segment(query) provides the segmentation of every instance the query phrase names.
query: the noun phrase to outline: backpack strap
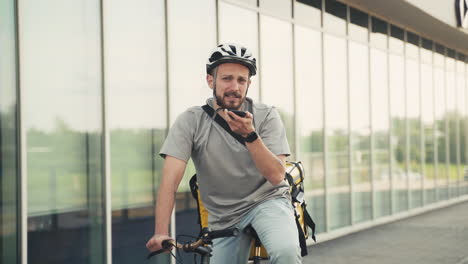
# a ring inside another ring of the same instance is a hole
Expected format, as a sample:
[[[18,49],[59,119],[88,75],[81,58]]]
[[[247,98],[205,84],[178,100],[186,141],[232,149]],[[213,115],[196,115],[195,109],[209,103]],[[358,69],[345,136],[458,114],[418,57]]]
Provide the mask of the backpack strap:
[[[215,122],[216,122],[233,137],[241,144],[245,146],[245,141],[243,137],[236,133],[232,131],[227,122],[219,115],[207,104],[206,104],[202,106],[203,110],[212,118],[213,118]]]
[[[198,225],[199,223],[200,231],[199,236],[201,236],[202,224],[201,214],[200,209],[200,204],[198,192],[197,176],[195,173],[191,178],[189,182],[191,193],[197,204],[198,218]]]
[[[306,208],[306,206],[304,206],[304,220],[305,224],[311,228],[312,230],[312,239],[313,239],[315,243],[316,241],[315,233],[316,225],[315,223],[308,212]]]
[[[299,243],[300,243],[301,251],[301,256],[305,256],[308,255],[308,251],[307,247],[306,236],[303,229],[302,229],[298,214],[297,214],[296,210],[294,210],[294,214],[298,231]],[[315,230],[315,224],[314,222],[307,211],[305,202],[302,204],[297,206],[301,206],[302,208],[304,219],[304,223],[306,226],[306,228],[309,227],[312,229],[312,238],[316,243]]]
[[[197,175],[195,173],[191,178],[189,182],[191,193],[197,204],[198,217],[198,221],[200,229],[199,237],[203,236],[202,235],[202,232],[204,228],[208,227],[208,213],[201,200],[200,191],[198,185],[197,179]]]
[[[304,232],[302,229],[301,224],[299,221],[299,217],[295,209],[294,212],[294,213],[296,225],[297,226],[299,242],[301,250],[301,256],[303,257],[307,255],[308,255],[306,240]]]

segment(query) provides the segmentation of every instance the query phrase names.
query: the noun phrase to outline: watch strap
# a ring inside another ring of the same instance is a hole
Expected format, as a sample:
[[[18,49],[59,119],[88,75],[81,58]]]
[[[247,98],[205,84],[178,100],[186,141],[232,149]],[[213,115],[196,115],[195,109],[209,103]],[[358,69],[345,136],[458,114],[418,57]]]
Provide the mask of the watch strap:
[[[250,143],[258,139],[258,133],[257,135],[256,131],[252,131],[254,132],[249,133],[244,139],[245,142]]]

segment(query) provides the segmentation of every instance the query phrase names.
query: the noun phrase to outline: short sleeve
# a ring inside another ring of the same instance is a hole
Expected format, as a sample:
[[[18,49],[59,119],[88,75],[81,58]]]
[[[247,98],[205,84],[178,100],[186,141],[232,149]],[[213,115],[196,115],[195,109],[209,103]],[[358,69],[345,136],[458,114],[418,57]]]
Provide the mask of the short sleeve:
[[[289,145],[287,140],[286,131],[280,116],[277,110],[273,107],[267,116],[265,120],[261,126],[259,132],[261,138],[264,143],[271,152],[276,155],[283,155],[290,156],[290,150]]]
[[[168,155],[187,162],[191,155],[193,143],[194,133],[196,129],[195,114],[189,111],[186,111],[179,116],[174,123],[170,129],[165,141],[159,153],[160,156],[164,158]]]

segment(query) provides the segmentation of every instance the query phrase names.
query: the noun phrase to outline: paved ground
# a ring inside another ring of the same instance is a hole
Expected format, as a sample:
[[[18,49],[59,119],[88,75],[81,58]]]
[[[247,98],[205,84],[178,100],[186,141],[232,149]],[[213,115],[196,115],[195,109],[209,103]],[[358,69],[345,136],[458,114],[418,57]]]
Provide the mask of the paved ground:
[[[468,201],[452,206],[376,227],[318,244],[310,247],[308,256],[304,258],[303,264],[372,264],[376,263],[381,264],[468,264]]]

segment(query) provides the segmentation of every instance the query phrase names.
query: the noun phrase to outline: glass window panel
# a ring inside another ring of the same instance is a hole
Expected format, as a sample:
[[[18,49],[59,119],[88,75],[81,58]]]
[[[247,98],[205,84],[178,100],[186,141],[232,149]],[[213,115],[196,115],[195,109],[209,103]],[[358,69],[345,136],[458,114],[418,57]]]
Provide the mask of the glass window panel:
[[[437,66],[444,67],[445,63],[445,47],[438,44],[435,45],[435,49],[436,53],[434,55],[434,64]]]
[[[321,26],[321,18],[322,0],[301,0],[295,2],[294,11],[294,18],[296,22],[302,23],[308,25],[316,26],[317,28]]]
[[[407,32],[407,42],[405,43],[406,47],[406,56],[409,57],[418,59],[419,41],[419,36],[410,32]]]
[[[433,46],[433,41],[428,39],[422,38],[422,47],[425,49],[432,50]]]
[[[466,114],[465,110],[466,106],[466,86],[465,65],[464,61],[457,61],[456,64],[457,90],[457,109],[458,125],[457,129],[459,141],[457,145],[457,151],[459,166],[458,170],[459,178],[458,195],[463,195],[466,186],[466,182],[464,179],[464,172],[466,161],[467,161],[465,148],[467,147],[466,142]]]
[[[389,48],[391,51],[402,54],[404,50],[404,30],[396,26],[392,25],[391,25],[390,29]]]
[[[370,108],[369,101],[369,68],[368,61],[369,53],[367,45],[362,44],[351,41],[349,43],[349,84],[351,143],[351,173],[353,185],[353,218],[354,222],[361,222],[372,218],[372,197],[370,177],[370,119],[369,112]]]
[[[454,50],[452,49],[447,49],[447,56],[450,58],[456,59],[454,58],[456,58],[456,54]]]
[[[410,192],[410,208],[422,206],[422,193],[421,156],[421,138],[420,111],[420,86],[419,82],[420,78],[419,73],[419,63],[412,59],[406,59],[406,93],[407,115],[409,153],[408,181]]]
[[[325,3],[324,24],[324,28],[332,32],[343,35],[346,35],[346,21],[347,17],[346,13],[347,11],[346,5],[342,4],[342,3],[335,0],[326,0]]]
[[[174,122],[178,115],[190,107],[196,105],[200,106],[206,104],[206,99],[212,97],[213,92],[206,83],[206,62],[210,54],[216,45],[216,19],[215,0],[192,1],[173,0],[167,2],[168,14],[168,25],[169,65],[168,69],[169,73],[169,84],[171,93],[169,95],[169,108],[170,124]],[[188,180],[195,173],[194,164],[190,161],[187,166],[184,177],[179,187],[179,191],[184,192],[189,191]],[[190,52],[180,52],[187,50],[187,43],[190,43]]]
[[[458,54],[457,62],[459,62],[463,64],[464,64],[465,61],[467,57],[463,54],[459,53]],[[458,63],[457,65],[459,65]],[[462,71],[461,69],[460,71]]]
[[[262,60],[260,72],[262,72],[262,94],[262,102],[277,107],[281,116],[286,129],[289,144],[291,148],[291,152],[295,154],[294,145],[294,120],[293,75],[293,65],[292,28],[290,23],[281,20],[266,16],[261,16],[261,40],[262,46],[260,50]]]
[[[370,38],[371,44],[375,45],[376,47],[383,48],[383,49],[387,48],[388,24],[384,21],[374,17],[372,17],[371,20],[372,25],[371,28]]]
[[[448,128],[449,130],[447,134],[448,138],[448,160],[447,162],[449,178],[449,197],[453,197],[457,195],[458,174],[457,171],[457,146],[459,146],[457,139],[457,125],[458,119],[457,112],[456,89],[455,60],[449,56],[446,60],[446,78],[447,106],[446,119],[448,123]],[[448,50],[449,55],[451,50]]]
[[[160,149],[154,140],[164,137],[166,126],[166,113],[165,49],[164,32],[164,1],[153,1],[147,0],[139,5],[128,4],[122,0],[118,0],[107,6],[105,10],[106,34],[105,42],[106,88],[108,92],[108,102],[109,108],[108,120],[111,131],[111,164],[113,191],[113,209],[118,209],[144,205],[152,205],[153,173],[152,164],[154,148]],[[120,19],[124,16],[133,18],[129,21]],[[121,50],[131,51],[126,53]]]
[[[367,43],[368,39],[368,27],[369,19],[367,14],[359,10],[352,8],[350,8],[350,17],[349,32],[349,36],[357,40],[366,41]]]
[[[436,137],[436,173],[437,195],[437,200],[443,200],[447,198],[447,180],[446,153],[446,138],[447,138],[445,118],[446,112],[446,100],[445,81],[444,72],[443,68],[435,66],[433,70],[434,72],[434,84],[435,96],[434,100],[436,124],[435,139]]]
[[[253,11],[237,7],[223,2],[219,2],[219,39],[220,43],[239,43],[249,48],[257,59],[257,65],[261,64],[258,57],[258,22],[257,13]],[[261,73],[259,71],[254,78],[251,78],[252,82],[249,88],[248,95],[250,97],[255,101],[259,101],[259,95],[260,91],[258,83]],[[250,26],[239,27],[239,21],[243,21],[244,24]]]
[[[434,96],[433,73],[432,65],[423,63],[421,65],[421,85],[422,89],[421,98],[421,107],[422,111],[421,114],[423,130],[424,149],[423,170],[425,198],[425,203],[432,203],[436,202],[436,189],[435,191],[436,183],[435,156],[434,131],[435,124],[434,111]]]
[[[261,9],[267,11],[267,12],[272,14],[277,15],[288,18],[291,18],[292,14],[292,4],[291,0],[260,0],[259,4]]]
[[[433,49],[432,41],[428,40],[427,40],[423,38],[422,41],[422,49],[420,49],[421,53],[421,62],[423,63],[432,64],[432,47]]]
[[[104,263],[105,259],[104,241],[102,153],[101,147],[102,141],[102,99],[100,28],[100,4],[95,1],[35,1],[27,0],[22,2],[19,9],[21,64],[21,86],[24,97],[22,103],[26,138],[28,189],[28,263],[63,263],[72,259],[78,263]],[[57,237],[68,237],[64,243],[57,243]]]
[[[323,107],[321,43],[321,32],[295,25],[295,70],[295,82],[297,94],[297,115],[298,129],[297,133],[299,144],[298,157],[303,163],[306,170],[306,175],[305,186],[308,197],[308,204],[317,226],[317,233],[324,232],[326,227],[325,218],[324,176],[323,135]]]
[[[208,86],[206,82],[206,61],[211,52],[216,47],[216,21],[215,0],[192,1],[173,0],[168,2],[168,22],[169,64],[169,76],[170,92],[175,96],[170,96],[170,124],[174,122],[178,115],[191,106],[205,104],[206,99],[212,96],[212,91]],[[187,50],[187,43],[190,43],[190,52],[180,52]]]
[[[436,52],[441,54],[444,55],[445,53],[445,47],[437,43],[435,43],[435,48]]]
[[[391,202],[390,177],[389,134],[389,101],[388,78],[388,62],[387,53],[378,49],[373,48],[371,51],[370,70],[371,92],[371,113],[373,149],[372,153],[373,165],[372,170],[375,192],[375,204],[374,208],[375,216],[378,217],[391,214],[391,210],[390,206]]]
[[[330,230],[349,225],[351,224],[350,213],[349,165],[348,152],[349,145],[348,134],[348,112],[347,81],[346,40],[330,35],[324,35],[324,69],[325,113],[326,137],[327,147],[326,151],[327,173],[328,203],[328,207]]]
[[[296,0],[296,2],[304,4],[315,8],[320,10],[322,7],[322,0]]]
[[[16,90],[17,86],[16,77],[16,55],[15,26],[15,12],[14,1],[0,1],[0,8],[0,52],[2,58],[0,62],[0,169],[0,263],[20,263],[18,243],[21,235],[19,232],[19,206],[20,201],[17,199],[19,187],[19,173],[18,149],[17,138],[19,134],[17,124],[17,103]]]
[[[140,1],[138,5],[124,0],[113,0],[111,4],[104,4],[104,29],[105,35],[104,43],[105,73],[108,108],[107,118],[110,130],[110,165],[112,189],[112,242],[113,264],[133,263],[139,256],[146,254],[146,249],[140,245],[148,236],[148,230],[154,229],[154,193],[161,176],[163,159],[153,156],[161,147],[166,132],[166,73],[165,38],[160,36],[165,36],[164,11],[164,0],[155,1],[149,0]],[[133,235],[128,236],[130,228]]]
[[[445,64],[444,59],[445,61],[444,57],[445,59],[444,55],[438,53],[434,53],[434,65],[438,67],[439,68],[443,68]]]
[[[408,194],[406,167],[406,142],[405,93],[404,64],[404,60],[402,56],[398,55],[390,54],[389,60],[389,72],[391,108],[390,116],[391,118],[391,136],[392,186],[393,212],[399,212],[407,210]]]
[[[216,45],[216,0],[193,1],[177,0],[166,1],[167,5],[168,54],[169,60],[168,64],[169,104],[169,120],[171,125],[179,115],[188,108],[195,105],[200,106],[206,104],[206,99],[212,97],[213,92],[206,82],[206,62],[210,54]],[[180,234],[197,235],[199,231],[196,225],[189,225],[188,222],[195,223],[197,218],[194,201],[189,192],[189,179],[196,172],[193,163],[190,159],[187,165],[184,176],[179,186],[176,198],[176,236]],[[181,262],[189,262],[194,258],[186,254],[182,257]]]

